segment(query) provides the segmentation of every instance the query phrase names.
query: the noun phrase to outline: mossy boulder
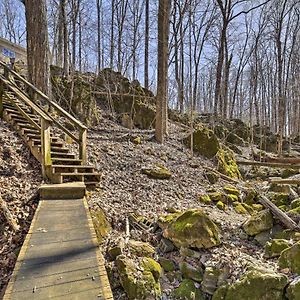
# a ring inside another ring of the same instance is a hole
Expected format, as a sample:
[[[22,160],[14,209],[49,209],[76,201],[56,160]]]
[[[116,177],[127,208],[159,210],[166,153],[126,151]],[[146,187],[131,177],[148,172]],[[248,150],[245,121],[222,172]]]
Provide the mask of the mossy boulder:
[[[159,263],[164,270],[166,272],[170,272],[174,271],[176,267],[174,262],[173,260],[162,257],[161,256],[158,260]]]
[[[226,294],[229,286],[227,285],[223,285],[219,287],[214,293],[212,297],[212,300],[225,300]]]
[[[182,274],[182,277],[188,279],[192,279],[192,280],[200,283],[202,281],[203,277],[203,270],[200,268],[196,268],[186,262],[182,262],[180,265],[180,270]]]
[[[240,196],[240,192],[237,188],[229,186],[225,186],[223,189],[226,194],[235,195],[239,197]]]
[[[241,178],[241,175],[233,153],[230,149],[224,147],[219,149],[216,155],[217,159],[218,166],[218,170],[222,173],[232,178]]]
[[[233,202],[233,206],[235,211],[239,214],[248,214],[248,212],[245,207],[244,207],[242,203],[235,201],[237,202]]]
[[[174,290],[173,295],[176,298],[174,299],[191,300],[203,300],[205,299],[200,289],[196,288],[195,284],[192,280],[188,279],[184,279],[179,286],[179,287]]]
[[[264,256],[267,258],[279,257],[282,251],[290,247],[290,245],[288,241],[283,239],[274,239],[271,241],[266,243],[265,248]]]
[[[155,248],[148,243],[146,242],[131,240],[129,240],[128,245],[129,248],[131,253],[136,256],[143,257],[151,257],[155,252]]]
[[[300,277],[297,277],[290,283],[286,291],[286,296],[288,300],[299,300],[300,298]]]
[[[149,177],[155,179],[162,179],[160,180],[169,179],[172,175],[172,173],[165,167],[159,164],[158,164],[151,168],[146,168],[142,169],[142,173],[147,175]]]
[[[288,214],[291,216],[295,216],[300,215],[300,206],[298,207],[297,207],[288,211]]]
[[[203,280],[201,284],[202,291],[210,295],[213,295],[217,288],[222,275],[222,269],[221,269],[214,267],[207,266],[204,273]]]
[[[215,223],[200,209],[192,209],[179,213],[171,214],[160,217],[158,221],[159,226],[163,229],[163,236],[168,239],[172,241],[178,248],[183,247],[194,247],[199,249],[206,248],[204,249],[210,248],[216,246],[220,244],[220,238],[219,229]]]
[[[107,236],[112,229],[111,225],[107,219],[103,210],[99,208],[97,210],[91,211],[91,215],[93,223],[96,233],[97,238],[100,244],[101,243],[102,243],[104,238]]]
[[[267,230],[272,228],[273,224],[273,218],[271,212],[268,210],[263,210],[253,215],[243,224],[243,228],[248,235],[253,236]]]
[[[246,273],[243,277],[232,285],[228,287],[224,300],[235,300],[239,299],[244,300],[283,300],[284,290],[285,286],[287,285],[288,279],[285,275],[271,271],[265,270],[251,270]]]
[[[297,242],[297,243],[281,252],[281,254],[278,263],[280,268],[288,268],[294,273],[300,274],[300,242]]]
[[[194,130],[193,135],[193,150],[203,156],[209,159],[213,158],[217,153],[220,148],[219,140],[218,139],[214,132],[208,128],[202,125],[200,125]],[[189,136],[183,140],[186,145],[190,148],[191,146],[191,135]]]
[[[239,197],[237,195],[229,194],[227,196],[226,194],[227,202],[230,203],[239,202]]]
[[[130,300],[139,299],[158,298],[161,294],[161,289],[159,281],[162,271],[161,267],[157,262],[150,258],[142,258],[138,261],[135,261],[124,256],[125,255],[119,255],[116,261],[116,265],[120,278],[121,284]]]
[[[243,202],[248,204],[251,205],[256,203],[257,198],[258,194],[256,190],[254,189],[248,189],[246,192],[245,199],[244,197]]]
[[[208,195],[213,202],[217,202],[222,201],[222,202],[226,201],[226,195],[224,193],[216,192],[211,192],[213,193],[209,193]]]
[[[203,195],[199,195],[199,198],[198,198],[201,203],[206,204],[211,204],[212,201],[209,195],[205,194]]]

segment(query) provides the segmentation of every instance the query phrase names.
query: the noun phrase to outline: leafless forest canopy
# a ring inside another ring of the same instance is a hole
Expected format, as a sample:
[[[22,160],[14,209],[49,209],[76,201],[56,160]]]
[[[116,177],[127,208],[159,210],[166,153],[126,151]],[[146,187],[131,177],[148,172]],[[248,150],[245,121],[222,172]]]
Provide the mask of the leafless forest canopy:
[[[253,125],[257,124],[270,126],[273,131],[296,137],[300,132],[298,119],[300,115],[299,96],[299,53],[300,3],[295,0],[271,0],[267,1],[239,0],[172,0],[169,20],[170,27],[169,42],[169,80],[168,84],[169,96],[169,106],[183,112],[197,111],[203,113],[213,113],[224,118],[241,118]],[[136,79],[155,92],[157,71],[157,27],[158,1],[140,0],[47,0],[51,64],[84,72],[95,72],[103,68],[113,68],[131,79]],[[1,0],[0,22],[0,35],[14,42],[25,44],[24,6],[20,1]]]

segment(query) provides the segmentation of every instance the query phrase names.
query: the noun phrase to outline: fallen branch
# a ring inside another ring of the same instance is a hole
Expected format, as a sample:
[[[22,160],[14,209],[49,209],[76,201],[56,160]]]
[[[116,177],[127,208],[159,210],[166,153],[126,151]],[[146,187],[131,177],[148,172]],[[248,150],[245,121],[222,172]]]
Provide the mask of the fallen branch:
[[[292,184],[296,185],[300,185],[300,179],[271,179],[270,182],[272,184],[284,184],[291,185],[289,184],[294,185]]]
[[[278,168],[295,169],[300,169],[300,165],[295,164],[283,163],[278,163],[262,162],[252,161],[248,161],[244,160],[246,161],[237,161],[237,164],[242,165],[243,165],[262,166]]]
[[[288,229],[300,231],[300,227],[298,226],[296,222],[295,222],[285,213],[281,210],[266,197],[267,196],[261,195],[259,201],[263,206],[271,211],[273,215],[279,219]]]
[[[19,230],[19,226],[16,222],[13,216],[10,212],[7,206],[5,201],[2,198],[0,193],[0,211],[2,212],[11,228],[15,231],[15,232]]]

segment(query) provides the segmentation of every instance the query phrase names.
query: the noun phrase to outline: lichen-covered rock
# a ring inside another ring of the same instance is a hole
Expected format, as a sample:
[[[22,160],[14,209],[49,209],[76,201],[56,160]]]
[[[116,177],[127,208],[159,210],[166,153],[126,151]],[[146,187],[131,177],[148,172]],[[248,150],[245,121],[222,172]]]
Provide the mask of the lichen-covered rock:
[[[290,247],[290,245],[288,241],[283,239],[274,239],[271,241],[266,243],[265,248],[264,256],[267,258],[279,257],[282,251]]]
[[[285,275],[271,271],[265,270],[251,270],[246,273],[243,277],[232,285],[228,287],[224,300],[233,300],[237,299],[246,300],[283,300],[284,290],[285,286],[287,285],[288,279]]]
[[[260,244],[260,245],[264,247],[265,246],[267,242],[271,240],[271,235],[270,230],[266,230],[268,231],[264,231],[256,235],[255,234],[254,240]]]
[[[199,195],[199,198],[198,198],[201,203],[206,204],[211,204],[212,201],[209,195],[205,194],[203,195]]]
[[[300,299],[300,277],[298,276],[290,283],[286,291],[286,296],[288,300],[296,300]]]
[[[229,186],[226,186],[222,189],[224,190],[226,194],[235,195],[239,197],[240,196],[240,192],[237,188]]]
[[[213,295],[212,300],[225,300],[226,294],[229,286],[228,285],[224,285],[222,286],[221,286],[215,291]]]
[[[230,194],[226,195],[226,196],[228,203],[239,202],[239,197],[237,195]]]
[[[225,147],[224,147],[218,151],[216,157],[217,157],[218,169],[219,171],[228,176],[234,178],[241,178],[241,175],[233,153],[230,149],[225,149]]]
[[[227,198],[225,194],[224,193],[216,192],[211,192],[213,193],[209,193],[208,195],[213,202],[215,202],[222,201],[222,202],[226,201]]]
[[[131,253],[136,256],[143,257],[151,257],[155,252],[155,250],[153,246],[152,246],[148,243],[140,241],[130,240],[129,239],[128,245]]]
[[[239,214],[248,214],[248,211],[246,209],[243,205],[243,204],[237,201],[235,202],[233,202],[233,206],[235,211]]]
[[[216,204],[216,207],[219,209],[224,211],[225,209],[226,211],[226,206],[222,201],[218,201]]]
[[[273,218],[271,212],[268,210],[263,210],[253,215],[243,224],[243,228],[248,235],[253,236],[267,230],[272,228],[273,224]]]
[[[263,210],[264,208],[264,206],[260,204],[252,204],[252,208],[255,209],[253,210],[258,212]]]
[[[91,215],[94,226],[96,233],[97,238],[100,244],[101,242],[102,244],[103,239],[108,235],[111,230],[112,229],[110,224],[106,217],[104,212],[102,209],[98,208],[98,209],[91,212]]]
[[[213,267],[206,267],[205,270],[202,283],[201,285],[202,289],[202,291],[208,294],[212,295],[216,290],[218,286],[218,282],[221,270],[218,269]]]
[[[180,213],[171,214],[160,217],[158,221],[159,226],[163,229],[163,236],[166,238],[171,240],[178,248],[182,247],[186,247],[205,248],[205,249],[213,247],[219,245],[220,241],[219,230],[217,226],[202,210],[198,209],[191,209]]]
[[[197,282],[201,282],[203,278],[203,272],[202,268],[196,268],[189,264],[190,263],[182,262],[180,265],[180,270],[182,274],[182,277],[188,279],[192,279],[192,280]]]
[[[294,273],[300,274],[300,242],[297,242],[297,243],[281,252],[281,254],[278,263],[280,268],[288,268]]]
[[[203,300],[205,299],[200,289],[196,288],[195,284],[192,280],[188,279],[184,279],[179,286],[179,287],[174,290],[174,296],[176,299],[189,300]]]
[[[149,177],[155,179],[169,179],[172,175],[172,174],[168,169],[163,166],[159,164],[158,164],[154,166],[156,167],[150,168],[146,168],[142,169],[142,173],[147,175]]]
[[[194,130],[193,135],[193,147],[194,151],[199,153],[201,155],[209,159],[213,158],[217,153],[220,147],[218,138],[217,137],[214,133],[213,131],[202,125],[200,125]],[[184,143],[190,148],[191,146],[191,135],[184,139]]]
[[[247,190],[245,197],[243,200],[243,202],[249,205],[252,205],[256,203],[256,199],[258,195],[257,191],[254,189],[251,189]]]
[[[300,213],[300,206],[298,207],[297,207],[288,211],[288,215],[295,216],[299,215]]]
[[[128,258],[123,255],[119,255],[116,261],[116,265],[120,278],[121,284],[130,300],[139,299],[146,299],[159,297],[161,294],[161,289],[159,281],[162,271],[160,265],[151,258],[141,258],[138,262]]]

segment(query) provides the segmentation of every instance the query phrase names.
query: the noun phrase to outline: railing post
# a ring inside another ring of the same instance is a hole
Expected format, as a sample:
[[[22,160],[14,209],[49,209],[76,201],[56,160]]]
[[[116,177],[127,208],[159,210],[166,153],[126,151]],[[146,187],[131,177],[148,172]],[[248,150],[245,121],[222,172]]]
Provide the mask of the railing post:
[[[41,118],[41,142],[42,162],[42,170],[43,176],[46,180],[47,176],[48,170],[52,163],[51,158],[51,139],[50,135],[51,131],[51,125],[49,121],[44,119],[45,118]]]
[[[82,161],[82,163],[83,165],[87,163],[87,153],[86,149],[87,137],[87,130],[86,128],[82,128],[80,129],[79,142],[79,157]]]
[[[0,118],[3,118],[3,109],[4,111],[3,106],[3,100],[4,90],[4,86],[3,82],[0,82]]]

